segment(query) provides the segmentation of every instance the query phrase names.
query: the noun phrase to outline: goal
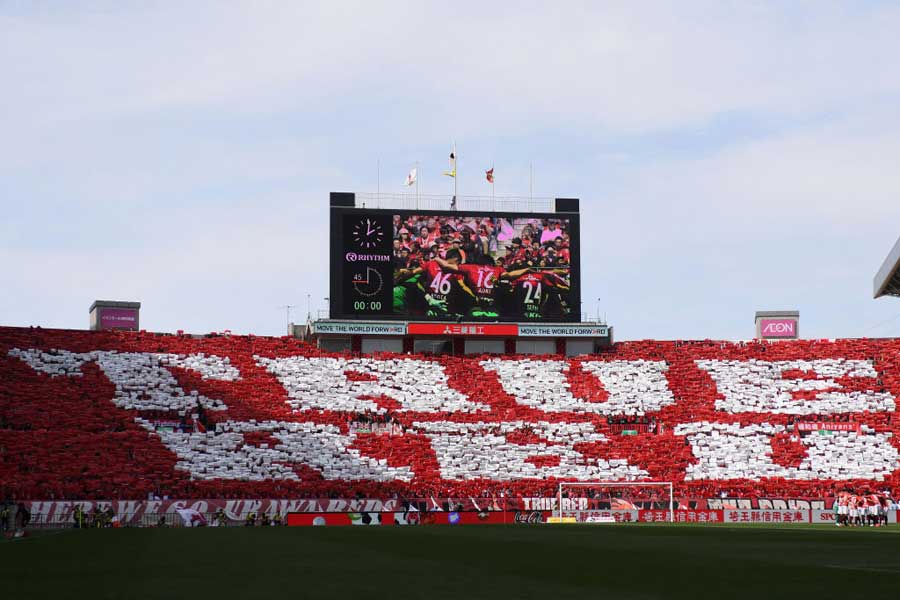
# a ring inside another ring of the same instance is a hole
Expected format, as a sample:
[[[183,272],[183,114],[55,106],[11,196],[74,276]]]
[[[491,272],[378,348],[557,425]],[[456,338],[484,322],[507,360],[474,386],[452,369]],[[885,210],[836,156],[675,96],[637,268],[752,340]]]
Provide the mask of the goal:
[[[653,510],[663,514],[668,522],[674,522],[673,482],[567,482],[559,484],[556,507],[553,514],[562,522],[573,519],[577,522],[607,522],[625,520],[636,520],[636,512],[640,510]]]

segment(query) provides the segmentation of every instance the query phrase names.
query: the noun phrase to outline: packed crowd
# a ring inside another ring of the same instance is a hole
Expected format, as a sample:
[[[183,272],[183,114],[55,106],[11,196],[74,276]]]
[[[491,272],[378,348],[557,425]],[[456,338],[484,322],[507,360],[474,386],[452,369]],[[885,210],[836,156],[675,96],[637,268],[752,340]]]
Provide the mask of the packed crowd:
[[[436,258],[443,258],[450,249],[459,250],[463,262],[474,264],[503,265],[512,270],[525,267],[567,267],[571,261],[568,221],[560,219],[514,219],[483,217],[423,216],[410,216],[403,218],[396,214],[393,227],[394,232],[393,245],[395,268],[413,268]]]
[[[716,498],[725,486],[732,497],[832,498],[835,481],[868,482],[899,491],[893,398],[900,397],[900,340],[798,341],[779,344],[645,341],[616,344],[601,356],[572,360],[562,357],[524,358],[391,356],[365,359],[328,353],[295,340],[247,337],[211,338],[0,329],[0,409],[8,426],[0,440],[0,493],[32,500],[146,498],[150,490],[176,498],[294,498],[477,497],[502,493],[536,497],[554,494],[556,473],[575,473],[586,461],[567,467],[569,457],[605,458],[641,467],[657,480],[674,481],[680,498]],[[389,416],[413,431],[393,438],[348,435],[347,419],[381,393],[399,405]],[[145,422],[162,411],[194,410],[200,398],[213,428],[208,435],[150,431]],[[792,440],[790,423],[825,418],[835,420],[851,413],[863,430]],[[611,421],[624,417],[656,418],[666,431],[651,437],[611,437]],[[832,375],[775,372],[787,363],[839,370],[831,391],[804,390]],[[88,462],[66,460],[74,443],[92,453]],[[626,366],[649,377],[641,389],[620,371]],[[741,388],[741,369],[751,369],[756,381]],[[793,398],[765,392],[785,387],[798,388]],[[599,379],[609,397],[591,396]],[[478,461],[488,475],[479,477],[468,466]],[[588,373],[589,367],[618,369]],[[365,375],[351,381],[346,371]]]

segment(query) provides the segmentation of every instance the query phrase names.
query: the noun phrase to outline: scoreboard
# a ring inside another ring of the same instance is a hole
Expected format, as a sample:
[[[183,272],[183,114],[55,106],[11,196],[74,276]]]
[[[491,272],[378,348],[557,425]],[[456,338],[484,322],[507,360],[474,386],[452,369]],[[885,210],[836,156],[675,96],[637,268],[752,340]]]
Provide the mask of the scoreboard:
[[[451,321],[580,322],[579,235],[579,213],[516,213],[373,209],[331,205],[330,310],[331,319],[380,319]]]
[[[342,216],[341,239],[335,251],[335,239],[332,240],[332,279],[337,275],[336,271],[343,271],[338,277],[341,291],[336,301],[331,301],[331,312],[333,316],[369,318],[373,316],[390,316],[392,308],[393,263],[392,246],[392,222],[390,212],[379,214],[371,210],[363,212],[345,212]]]

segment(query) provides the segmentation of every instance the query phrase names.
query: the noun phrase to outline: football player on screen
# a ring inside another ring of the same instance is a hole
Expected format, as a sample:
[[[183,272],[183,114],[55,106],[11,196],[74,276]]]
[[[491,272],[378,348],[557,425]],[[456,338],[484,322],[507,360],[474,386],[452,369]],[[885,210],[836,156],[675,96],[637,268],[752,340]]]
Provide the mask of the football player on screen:
[[[556,272],[540,270],[541,271],[531,271],[513,281],[513,297],[517,316],[523,320],[539,320],[556,312],[560,307],[564,307],[563,296],[569,292],[569,283]]]
[[[530,270],[526,267],[507,272],[503,266],[497,266],[489,256],[482,256],[483,264],[473,264],[467,263],[461,264],[436,258],[435,261],[445,270],[462,274],[462,279],[459,283],[461,289],[470,296],[472,301],[466,315],[469,318],[479,320],[495,320],[499,318],[499,304],[497,296],[500,280],[510,281],[522,276]]]
[[[461,252],[455,248],[447,250],[444,259],[434,258],[412,268],[399,269],[395,274],[395,282],[394,307],[395,313],[402,314],[408,309],[410,314],[416,314],[417,309],[422,308],[425,316],[435,319],[454,319],[465,314],[468,303],[467,299],[459,296],[466,293],[460,286],[462,275],[449,269],[445,270],[438,262],[454,266],[459,264],[462,258]],[[397,287],[404,288],[398,292]]]

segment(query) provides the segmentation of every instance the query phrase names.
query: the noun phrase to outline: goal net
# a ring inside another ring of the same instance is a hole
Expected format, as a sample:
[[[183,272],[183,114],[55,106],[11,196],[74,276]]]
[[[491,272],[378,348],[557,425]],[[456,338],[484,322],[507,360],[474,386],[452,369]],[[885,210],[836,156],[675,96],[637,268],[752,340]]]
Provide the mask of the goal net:
[[[571,482],[559,484],[556,506],[554,514],[560,522],[598,523],[607,522],[637,521],[641,510],[654,511],[657,521],[663,519],[669,522],[674,522],[673,482]]]

